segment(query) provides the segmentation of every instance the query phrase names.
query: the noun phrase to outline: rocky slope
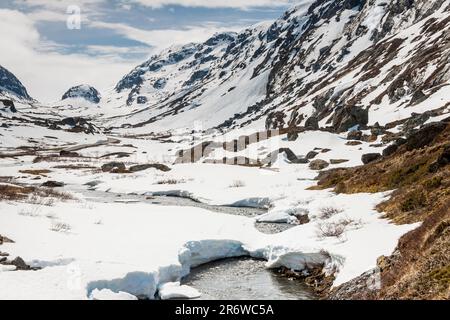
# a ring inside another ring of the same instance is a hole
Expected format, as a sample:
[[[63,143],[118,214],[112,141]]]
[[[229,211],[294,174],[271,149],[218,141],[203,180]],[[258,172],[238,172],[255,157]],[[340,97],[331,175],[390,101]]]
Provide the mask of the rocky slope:
[[[194,121],[202,121],[204,129],[215,127],[228,129],[254,123],[269,127],[305,126],[312,116],[312,123],[340,132],[357,125],[370,125],[408,118],[413,112],[418,113],[442,107],[448,102],[449,60],[448,37],[450,1],[347,0],[333,1],[317,0],[308,8],[304,6],[293,8],[272,24],[262,24],[239,33],[219,34],[204,43],[170,48],[136,68],[118,83],[108,103],[132,106],[136,109],[113,124],[147,128],[156,130],[193,126]]]
[[[98,103],[102,100],[100,94],[94,87],[86,85],[80,85],[71,88],[63,95],[62,100],[73,99],[83,99],[89,102],[94,103]]]
[[[0,65],[0,94],[3,96],[12,97],[28,101],[32,101],[33,100],[29,95],[26,89],[16,76],[6,69]]]

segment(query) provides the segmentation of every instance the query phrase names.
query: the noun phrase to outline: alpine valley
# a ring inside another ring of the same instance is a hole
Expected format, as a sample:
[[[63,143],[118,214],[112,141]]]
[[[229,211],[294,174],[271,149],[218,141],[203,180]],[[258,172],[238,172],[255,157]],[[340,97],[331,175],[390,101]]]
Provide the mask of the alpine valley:
[[[124,75],[110,91],[101,92],[86,83],[68,89],[55,104],[37,102],[13,73],[0,66],[0,254],[0,299],[171,299],[218,298],[190,281],[190,274],[221,259],[236,258],[265,262],[263,267],[280,277],[295,279],[291,285],[310,288],[309,299],[450,299],[450,0],[317,0],[301,2],[270,23],[261,23],[238,32],[218,33],[205,42],[169,47]],[[264,298],[264,287],[257,287],[255,296]]]

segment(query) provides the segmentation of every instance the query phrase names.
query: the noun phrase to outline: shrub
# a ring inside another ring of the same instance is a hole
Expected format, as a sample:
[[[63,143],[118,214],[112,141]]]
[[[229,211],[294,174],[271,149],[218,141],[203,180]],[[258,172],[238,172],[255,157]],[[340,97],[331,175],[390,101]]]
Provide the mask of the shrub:
[[[238,188],[245,187],[246,185],[244,181],[238,180],[236,180],[228,187],[233,188]]]
[[[166,180],[161,180],[156,183],[156,184],[161,185],[173,185],[187,182],[185,180],[169,179],[164,179]]]
[[[324,220],[328,219],[337,214],[341,213],[343,210],[334,207],[328,206],[327,207],[323,207],[319,209],[319,213],[317,217],[323,220]]]
[[[318,224],[317,228],[316,233],[318,237],[323,238],[332,237],[341,238],[344,233],[345,233],[346,227],[344,224],[337,222],[334,222],[330,223],[324,223]]]
[[[56,232],[68,232],[72,229],[70,225],[66,223],[62,222],[53,221],[51,226],[50,230]]]

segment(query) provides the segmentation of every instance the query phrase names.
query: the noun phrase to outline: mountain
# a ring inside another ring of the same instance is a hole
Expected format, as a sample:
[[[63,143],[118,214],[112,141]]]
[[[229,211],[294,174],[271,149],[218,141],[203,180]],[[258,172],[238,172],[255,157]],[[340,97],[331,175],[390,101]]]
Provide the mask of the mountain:
[[[317,0],[293,8],[272,24],[261,24],[237,33],[218,34],[204,43],[170,48],[134,69],[118,83],[109,101],[132,107],[133,112],[124,115],[121,121],[127,127],[147,127],[158,130],[192,126],[197,121],[202,121],[204,128],[235,128],[253,123],[260,126],[304,126],[311,116],[322,127],[343,132],[356,125],[384,124],[407,118],[412,114],[445,107],[449,91],[448,82],[450,78],[448,40],[450,2],[446,0],[430,1],[343,0],[335,1]],[[279,123],[272,123],[276,117]]]
[[[63,95],[62,100],[73,99],[75,99],[80,98],[92,103],[98,103],[101,101],[101,97],[99,92],[93,87],[88,85],[80,85],[71,88]]]
[[[5,67],[0,66],[0,94],[11,96],[11,95],[17,98],[24,100],[32,101],[33,100],[29,95],[26,89],[16,76],[9,71]]]

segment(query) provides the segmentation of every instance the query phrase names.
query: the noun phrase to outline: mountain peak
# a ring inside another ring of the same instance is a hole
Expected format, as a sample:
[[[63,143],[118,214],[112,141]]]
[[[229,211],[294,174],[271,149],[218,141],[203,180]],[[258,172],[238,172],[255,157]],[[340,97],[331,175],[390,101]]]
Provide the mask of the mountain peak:
[[[100,92],[99,94],[98,90],[91,86],[84,84],[82,85],[75,86],[71,88],[63,95],[62,100],[70,99],[71,98],[81,98],[93,103],[99,103],[101,99]]]
[[[21,99],[28,100],[33,100],[28,93],[26,89],[17,77],[5,68],[0,65],[0,93],[9,95],[11,94]]]

